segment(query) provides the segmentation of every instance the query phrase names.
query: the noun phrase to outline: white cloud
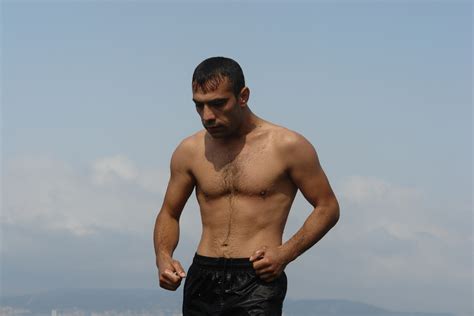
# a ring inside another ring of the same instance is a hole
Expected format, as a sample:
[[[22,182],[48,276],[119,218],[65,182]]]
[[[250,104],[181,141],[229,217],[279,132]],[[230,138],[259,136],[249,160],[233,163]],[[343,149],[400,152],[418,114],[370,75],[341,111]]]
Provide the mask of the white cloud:
[[[158,169],[148,170],[141,170],[125,157],[117,154],[117,156],[100,158],[85,167],[72,166],[62,161],[48,157],[22,157],[5,162],[4,175],[4,197],[1,221],[10,224],[30,225],[45,229],[66,230],[78,236],[91,234],[102,228],[140,233],[151,233],[167,180],[168,174]]]
[[[445,243],[453,245],[472,240],[472,235],[468,232],[458,230],[459,226],[452,222],[445,222],[449,216],[459,216],[457,223],[462,224],[465,220],[459,215],[469,215],[469,210],[465,209],[456,211],[446,210],[444,205],[431,202],[437,197],[431,197],[420,188],[412,187],[405,187],[372,177],[353,176],[344,180],[339,188],[343,217],[349,218],[346,222],[348,227],[355,236],[373,236],[369,239],[378,242],[373,234],[384,239],[387,243],[391,240],[397,240],[401,242],[424,243],[435,243],[441,240]],[[449,204],[453,208],[463,208],[457,205],[453,202]]]
[[[451,209],[448,213],[438,197],[432,197],[421,188],[398,185],[375,177],[354,176],[342,180],[335,190],[341,204],[341,220],[316,246],[288,266],[290,280],[289,297],[337,297],[376,303],[396,310],[398,306],[421,311],[436,307],[439,311],[452,310],[464,304],[472,281],[472,230],[458,229],[465,220],[462,216],[471,212],[450,201]],[[1,221],[28,230],[66,232],[79,239],[100,241],[102,236],[97,232],[112,231],[142,236],[150,242],[147,250],[151,256],[151,238],[155,220],[168,180],[168,171],[138,167],[124,155],[98,158],[88,166],[73,166],[62,161],[46,157],[24,157],[4,162],[4,197]],[[182,238],[176,254],[181,258],[190,258],[201,230],[198,207],[192,195],[187,208],[181,219]],[[290,237],[303,223],[311,206],[299,195],[291,212],[285,236]],[[15,242],[3,243],[2,253],[22,252],[20,229]],[[308,276],[324,286],[315,287],[313,281],[308,283]],[[451,296],[450,302],[432,299]],[[451,288],[461,293],[455,297],[449,293]],[[413,301],[413,297],[420,297],[424,304]],[[457,214],[452,220],[453,211],[458,209]],[[426,293],[420,294],[422,288],[426,288]],[[131,266],[132,257],[127,263]]]
[[[156,216],[162,201],[168,179],[168,172],[160,169],[141,168],[125,157],[118,155],[98,159],[85,166],[72,165],[60,160],[49,157],[19,157],[4,162],[3,174],[4,190],[0,222],[2,229],[0,254],[5,274],[4,287],[13,292],[35,291],[57,286],[140,287],[158,286],[152,238]],[[195,200],[190,202],[181,221],[181,239],[176,254],[184,266],[188,266],[195,250],[200,232],[199,214]]]
[[[304,254],[289,270],[299,269],[292,274],[294,282],[301,285],[289,293],[294,296],[309,296],[347,298],[380,304],[396,311],[401,306],[412,310],[425,311],[429,310],[438,311],[459,310],[459,306],[466,308],[472,281],[472,230],[464,228],[466,219],[470,219],[470,210],[455,201],[443,202],[443,197],[431,196],[421,188],[401,186],[375,177],[352,176],[344,179],[334,188],[341,207],[341,217],[337,224],[315,247]],[[308,274],[325,287],[319,288],[307,280]],[[449,297],[449,300],[436,300],[435,297]],[[451,292],[455,289],[458,294],[455,298]],[[304,202],[296,200],[295,206]],[[413,297],[421,298],[414,302]],[[448,203],[450,208],[446,209]]]
[[[358,229],[363,229],[364,234],[368,233],[374,230],[383,229],[395,237],[402,239],[414,239],[421,233],[431,234],[439,238],[455,239],[460,237],[454,228],[450,230],[446,227],[446,223],[441,218],[434,216],[438,210],[434,209],[429,201],[428,195],[421,188],[413,187],[405,187],[393,184],[381,179],[373,177],[352,176],[344,179],[338,191],[342,202],[348,209],[351,221],[358,222]]]
[[[384,180],[373,177],[351,176],[344,180],[339,191],[342,198],[346,199],[351,202],[361,204],[391,203],[396,205],[397,202],[407,202],[419,199],[422,195],[422,192],[416,188],[407,188],[394,185]]]
[[[117,156],[101,158],[96,160],[93,164],[93,168],[94,172],[93,176],[94,182],[98,184],[103,185],[115,180],[114,177],[117,177],[124,180],[132,181],[138,177],[138,171],[131,161],[125,157],[121,155],[117,155]]]
[[[91,164],[93,172],[91,176],[94,184],[102,186],[113,185],[114,183],[122,181],[134,183],[139,186],[145,191],[164,195],[166,188],[167,181],[169,176],[169,172],[165,172],[160,169],[138,169],[131,160],[122,155],[115,155],[117,156],[99,158]]]

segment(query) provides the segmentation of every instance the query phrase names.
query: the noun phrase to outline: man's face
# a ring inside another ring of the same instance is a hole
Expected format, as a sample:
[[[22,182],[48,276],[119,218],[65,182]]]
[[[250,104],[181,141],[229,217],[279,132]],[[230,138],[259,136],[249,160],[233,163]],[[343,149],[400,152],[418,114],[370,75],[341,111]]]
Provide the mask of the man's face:
[[[215,138],[226,138],[235,135],[242,121],[242,110],[241,105],[236,98],[227,79],[223,79],[215,90],[204,92],[198,88],[193,92],[193,100],[196,106],[196,109],[201,118],[202,123],[210,135]]]

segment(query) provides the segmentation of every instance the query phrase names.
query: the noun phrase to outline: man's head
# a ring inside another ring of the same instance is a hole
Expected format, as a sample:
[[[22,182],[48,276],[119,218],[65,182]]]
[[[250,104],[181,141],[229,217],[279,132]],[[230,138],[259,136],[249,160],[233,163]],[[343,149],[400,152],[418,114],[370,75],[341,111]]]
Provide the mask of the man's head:
[[[244,119],[247,108],[247,103],[249,96],[249,90],[245,85],[244,75],[241,68],[238,63],[231,59],[223,57],[213,57],[205,60],[198,65],[194,72],[192,80],[193,100],[196,105],[196,109],[201,118],[203,124],[213,138],[223,138],[230,137],[238,133]]]
[[[207,92],[217,89],[218,85],[225,79],[229,81],[232,90],[236,98],[238,98],[241,91],[245,86],[245,81],[242,69],[238,63],[230,58],[222,57],[211,57],[201,62],[196,68],[193,74],[192,83],[193,92],[198,89]]]

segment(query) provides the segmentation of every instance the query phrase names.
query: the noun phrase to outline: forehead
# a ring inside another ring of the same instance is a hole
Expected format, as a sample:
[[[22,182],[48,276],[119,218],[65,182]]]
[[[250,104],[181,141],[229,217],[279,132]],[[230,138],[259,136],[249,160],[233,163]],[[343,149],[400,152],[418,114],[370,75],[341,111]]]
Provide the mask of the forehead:
[[[229,81],[226,77],[224,79],[220,81],[215,89],[203,91],[204,90],[198,87],[196,88],[198,89],[193,90],[193,99],[197,101],[204,101],[222,98],[228,98],[234,95]]]

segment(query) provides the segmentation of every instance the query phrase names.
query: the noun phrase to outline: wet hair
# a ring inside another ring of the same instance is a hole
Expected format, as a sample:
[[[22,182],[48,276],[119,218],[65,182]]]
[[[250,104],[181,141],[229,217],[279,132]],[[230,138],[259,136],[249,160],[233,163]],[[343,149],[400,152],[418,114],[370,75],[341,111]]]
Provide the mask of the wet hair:
[[[218,88],[219,84],[227,78],[231,86],[233,92],[236,97],[238,97],[243,87],[245,87],[245,81],[242,69],[238,63],[232,59],[224,57],[213,57],[206,59],[199,64],[194,71],[192,78],[192,88],[194,92],[199,89],[206,93],[214,90]]]

